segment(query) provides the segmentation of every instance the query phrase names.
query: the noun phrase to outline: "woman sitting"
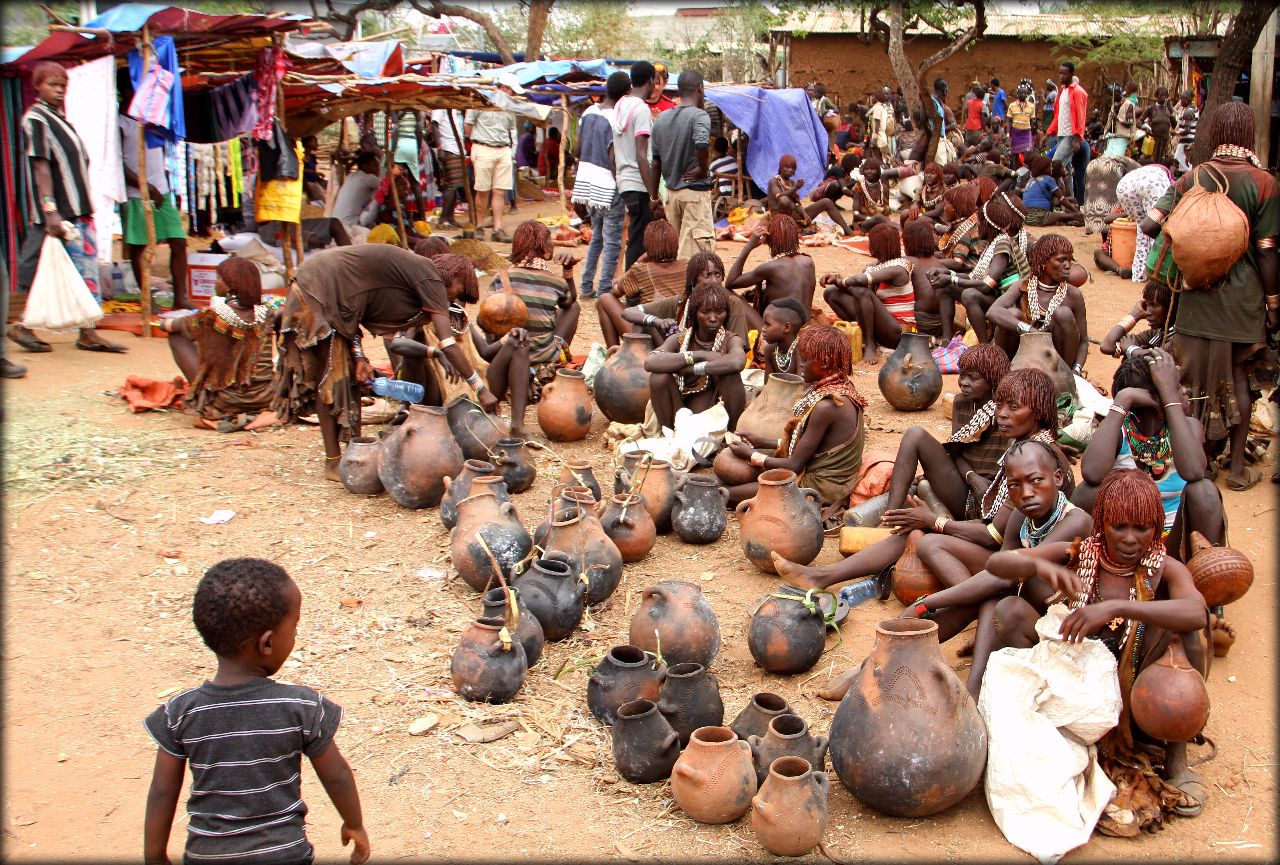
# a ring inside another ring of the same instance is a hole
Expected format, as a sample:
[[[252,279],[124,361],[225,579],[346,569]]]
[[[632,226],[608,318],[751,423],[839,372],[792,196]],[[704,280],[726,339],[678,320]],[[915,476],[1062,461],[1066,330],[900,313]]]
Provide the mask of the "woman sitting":
[[[1055,163],[1041,153],[1028,160],[1031,176],[1023,192],[1023,200],[1026,206],[1025,223],[1034,226],[1051,226],[1061,224],[1079,226],[1084,226],[1084,218],[1075,199],[1065,193],[1059,183],[1058,174],[1065,176],[1067,169],[1064,163]]]
[[[861,169],[862,177],[850,190],[851,207],[854,212],[854,218],[860,220],[859,227],[865,233],[869,233],[874,226],[886,222],[890,211],[889,200],[889,184],[882,176],[882,165],[878,159],[872,158],[864,162]]]
[[[864,350],[863,363],[874,364],[879,363],[878,346],[896,347],[904,331],[915,327],[915,299],[912,281],[913,262],[901,255],[902,249],[898,229],[888,222],[873,227],[868,237],[869,252],[877,263],[869,266],[860,274],[844,277],[837,273],[825,273],[819,282],[826,288],[822,297],[842,320],[857,322],[863,334]]]
[[[1046,234],[1037,241],[1029,257],[1030,276],[1010,287],[988,309],[987,320],[993,327],[992,338],[1013,355],[1022,333],[1045,332],[1052,334],[1054,347],[1076,375],[1081,375],[1088,355],[1086,308],[1083,292],[1070,280],[1075,267],[1072,243],[1062,235]]]
[[[1151,348],[1163,347],[1174,332],[1169,312],[1172,301],[1172,291],[1165,283],[1150,279],[1145,285],[1142,297],[1129,313],[1108,331],[1099,345],[1100,353],[1122,358],[1130,347]],[[1139,319],[1148,323],[1148,329],[1138,334],[1131,334]]]
[[[980,253],[976,231],[978,202],[976,185],[965,181],[949,188],[943,193],[943,223],[947,226],[939,241],[940,255],[952,269],[969,271],[977,260]]]
[[[645,332],[649,334],[655,346],[661,345],[666,339],[676,333],[685,317],[688,302],[697,283],[705,279],[723,283],[725,279],[725,266],[716,253],[707,251],[699,251],[690,258],[686,267],[684,292],[680,295],[649,302],[622,309],[622,319],[632,326],[632,332]],[[730,309],[726,327],[729,332],[738,336],[747,344],[749,332],[747,316],[749,309],[742,299],[731,293]]]
[[[793,180],[797,167],[795,156],[785,154],[779,159],[778,172],[768,183],[766,204],[770,214],[786,215],[794,219],[798,225],[809,225],[817,214],[826,213],[837,225],[845,236],[852,234],[843,215],[833,200],[825,196],[805,205],[799,191],[804,184],[804,179]]]
[[[914,297],[916,327],[919,332],[940,338],[944,344],[949,343],[956,329],[954,299],[946,292],[935,288],[928,276],[931,270],[939,268],[946,270],[938,256],[937,236],[930,221],[923,218],[908,220],[902,227],[902,247],[906,258],[912,265],[911,275]]]
[[[756,345],[756,355],[763,358],[763,364],[767,377],[776,373],[798,374],[799,367],[796,357],[796,347],[799,332],[808,320],[808,312],[794,298],[784,297],[770,304],[764,311],[763,322]]]
[[[643,238],[645,251],[612,287],[610,292],[597,296],[596,307],[603,338],[607,346],[618,345],[621,334],[632,332],[633,328],[622,315],[624,309],[679,295],[685,286],[687,261],[677,258],[678,236],[672,224],[663,218],[651,222],[645,227]]]
[[[943,167],[931,162],[923,168],[923,183],[916,202],[903,213],[902,220],[905,230],[905,222],[923,216],[932,224],[943,220],[943,196],[946,190]]]
[[[753,329],[759,329],[764,308],[781,297],[793,297],[806,309],[810,309],[816,285],[816,271],[812,257],[799,251],[799,228],[795,220],[784,214],[774,214],[765,227],[756,229],[730,268],[726,280],[726,287],[732,291],[745,288],[751,289],[743,294],[743,300],[749,302],[748,322]],[[743,272],[747,258],[763,243],[767,243],[770,257],[750,271]]]

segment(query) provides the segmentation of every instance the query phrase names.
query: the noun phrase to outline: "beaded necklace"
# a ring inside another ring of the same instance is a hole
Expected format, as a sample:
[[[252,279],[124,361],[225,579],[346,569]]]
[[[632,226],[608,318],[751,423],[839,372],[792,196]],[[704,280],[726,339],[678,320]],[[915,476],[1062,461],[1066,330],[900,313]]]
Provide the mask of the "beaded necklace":
[[[513,266],[530,269],[534,269],[543,271],[552,274],[551,267],[552,263],[540,257],[535,257]]]
[[[710,383],[710,376],[705,374],[693,378],[692,382],[686,384],[687,376],[681,375],[678,382],[680,391],[684,396],[693,395],[706,390]],[[690,351],[691,343],[696,340],[694,334],[697,327],[689,327],[682,333],[679,351],[682,353]],[[717,330],[709,351],[721,352],[727,332],[723,326]]]
[[[1125,415],[1122,424],[1122,432],[1128,444],[1134,460],[1156,479],[1164,475],[1171,461],[1171,437],[1167,424],[1163,425],[1160,430],[1150,436],[1144,435],[1137,427],[1134,414],[1130,413]]]
[[[1249,149],[1238,145],[1224,144],[1216,148],[1213,153],[1211,158],[1216,159],[1225,157],[1241,159],[1249,161],[1253,166],[1261,169],[1262,167],[1258,157]]]
[[[774,365],[778,372],[790,372],[794,358],[795,350],[798,339],[793,338],[792,342],[789,348],[784,351],[781,347],[775,348]]]
[[[1119,576],[1133,576],[1135,581],[1129,592],[1129,601],[1137,600],[1137,589],[1140,582],[1148,599],[1153,593],[1150,580],[1162,567],[1166,551],[1163,542],[1157,541],[1146,552],[1136,568],[1126,569],[1115,565],[1105,553],[1105,545],[1099,535],[1094,535],[1080,542],[1076,565],[1077,572],[1085,584],[1077,598],[1069,603],[1069,609],[1077,609],[1089,603],[1102,601],[1097,576],[1099,566]],[[1118,648],[1126,644],[1132,631],[1136,626],[1137,634],[1129,660],[1131,675],[1136,676],[1138,660],[1145,628],[1143,622],[1117,617],[1108,622],[1106,626],[1111,631],[1111,636],[1103,636],[1103,641]],[[1123,633],[1116,633],[1122,623],[1125,627]]]
[[[915,262],[911,259],[906,257],[899,257],[868,266],[864,271],[870,281],[877,279],[876,275],[880,270],[895,267],[901,267],[905,269],[909,276],[912,274]]]
[[[820,400],[829,395],[846,397],[860,407],[865,407],[866,402],[848,376],[836,373],[810,385],[802,397],[793,408],[793,417],[801,419],[792,428],[786,455],[791,456],[801,436],[805,424],[804,417]]]
[[[783,194],[790,194],[794,189],[794,184],[793,182],[783,178],[780,174],[774,176],[775,177]]]
[[[1036,547],[1051,533],[1063,516],[1075,508],[1068,501],[1064,493],[1059,491],[1053,512],[1048,517],[1042,525],[1038,527],[1034,526],[1030,517],[1025,518],[1019,531],[1021,546],[1028,549]]]
[[[1041,286],[1035,275],[1029,277],[1025,291],[1027,300],[1029,323],[1034,325],[1039,322],[1047,323],[1065,299],[1069,285],[1065,280],[1056,285],[1049,285]],[[1042,287],[1046,290],[1052,289],[1054,292],[1047,306],[1041,308],[1039,298],[1039,291]]]
[[[214,295],[210,301],[210,307],[215,313],[219,320],[218,324],[226,326],[215,328],[223,332],[230,332],[235,338],[243,338],[246,332],[262,326],[269,318],[271,311],[268,306],[260,304],[254,306],[254,316],[252,321],[247,321],[241,318],[230,306],[225,299]]]
[[[884,207],[887,202],[887,191],[884,180],[880,180],[876,182],[877,195],[872,196],[866,180],[864,178],[857,183],[863,194],[864,201],[875,209],[878,210]]]
[[[928,191],[927,187],[921,192],[921,198],[923,209],[928,210],[936,206],[941,200],[946,190],[945,186],[939,186],[937,195],[932,198],[928,197]]]
[[[942,257],[950,257],[956,246],[966,238],[968,234],[976,226],[977,214],[975,213],[965,218],[942,238]]]

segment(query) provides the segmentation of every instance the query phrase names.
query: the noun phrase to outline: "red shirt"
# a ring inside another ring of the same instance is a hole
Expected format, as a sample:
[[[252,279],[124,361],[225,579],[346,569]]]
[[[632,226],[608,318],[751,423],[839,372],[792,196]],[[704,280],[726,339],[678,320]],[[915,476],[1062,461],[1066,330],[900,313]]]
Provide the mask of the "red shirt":
[[[651,113],[651,119],[656,119],[657,115],[662,112],[676,107],[677,103],[662,92],[657,101],[647,103]]]
[[[964,125],[965,130],[979,131],[983,128],[982,117],[982,113],[983,103],[981,99],[972,96],[965,102],[965,111],[966,117]]]

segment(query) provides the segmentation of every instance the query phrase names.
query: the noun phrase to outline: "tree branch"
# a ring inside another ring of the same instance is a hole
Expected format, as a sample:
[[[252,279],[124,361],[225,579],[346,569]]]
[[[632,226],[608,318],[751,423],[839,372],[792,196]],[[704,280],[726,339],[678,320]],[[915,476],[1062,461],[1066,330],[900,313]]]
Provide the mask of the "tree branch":
[[[986,27],[985,0],[972,0],[975,11],[975,20],[974,25],[964,32],[949,45],[923,60],[917,67],[918,74],[922,76],[929,69],[939,64],[984,34]]]
[[[514,54],[509,44],[496,24],[489,15],[460,5],[432,0],[410,0],[410,4],[416,11],[436,19],[446,16],[462,18],[480,26],[483,30],[504,64],[510,64],[515,62]]]

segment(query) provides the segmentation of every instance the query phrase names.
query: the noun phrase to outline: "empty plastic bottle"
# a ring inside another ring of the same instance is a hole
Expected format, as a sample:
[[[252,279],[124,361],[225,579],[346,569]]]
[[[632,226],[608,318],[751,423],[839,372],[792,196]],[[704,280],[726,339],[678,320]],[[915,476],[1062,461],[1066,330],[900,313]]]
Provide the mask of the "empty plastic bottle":
[[[383,377],[378,377],[372,383],[372,391],[379,396],[411,403],[421,403],[425,396],[425,388],[420,384],[413,382]]]

